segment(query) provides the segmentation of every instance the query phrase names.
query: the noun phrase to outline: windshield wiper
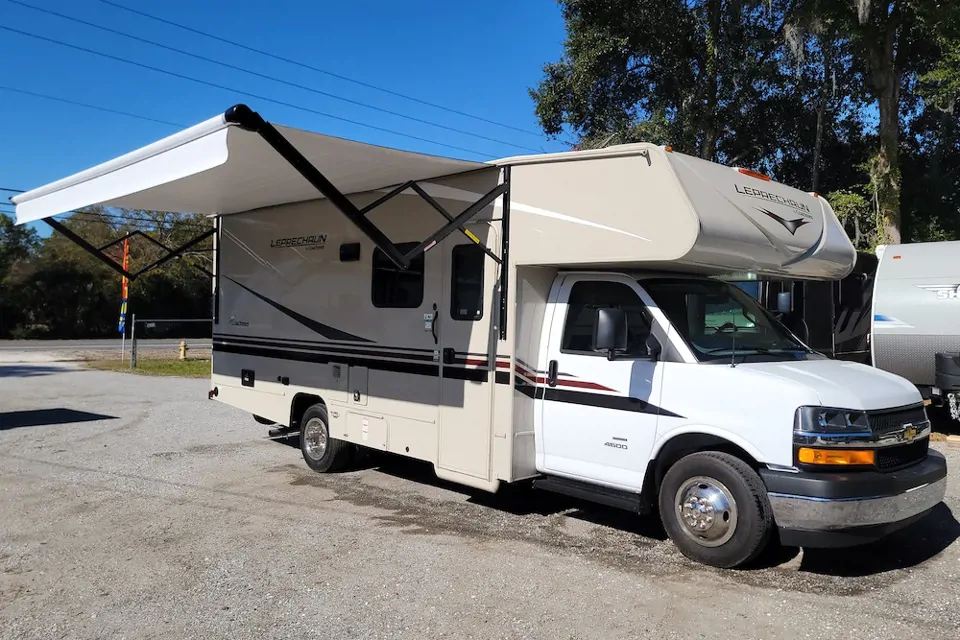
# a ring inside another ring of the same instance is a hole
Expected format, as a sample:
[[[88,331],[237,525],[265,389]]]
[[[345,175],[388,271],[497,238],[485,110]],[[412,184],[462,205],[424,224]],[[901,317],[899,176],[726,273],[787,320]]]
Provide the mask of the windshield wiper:
[[[779,352],[800,352],[807,353],[811,351],[801,346],[784,348],[778,348],[774,350],[764,347],[734,347],[726,347],[710,349],[703,353],[711,355],[721,352],[732,351],[736,355],[775,355]]]

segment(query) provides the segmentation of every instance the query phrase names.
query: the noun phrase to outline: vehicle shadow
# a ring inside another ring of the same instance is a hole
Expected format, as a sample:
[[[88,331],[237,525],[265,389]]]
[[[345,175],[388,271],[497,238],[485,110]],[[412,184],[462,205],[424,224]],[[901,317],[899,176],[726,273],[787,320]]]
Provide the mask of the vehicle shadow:
[[[467,502],[518,516],[548,516],[560,514],[578,520],[635,534],[645,538],[661,541],[668,539],[657,515],[642,516],[629,512],[554,493],[534,489],[527,483],[504,486],[495,494],[475,490],[437,477],[431,464],[399,456],[377,452],[366,453],[348,471],[370,470],[397,478],[431,486],[462,495]],[[945,503],[941,503],[923,518],[879,541],[861,546],[836,549],[804,549],[798,570],[805,573],[848,578],[864,577],[918,566],[940,554],[960,538],[960,524]],[[751,571],[771,569],[794,560],[800,553],[800,548],[775,545],[742,570]],[[280,443],[299,450],[298,436],[274,439]]]
[[[504,486],[495,494],[472,489],[463,485],[441,479],[436,476],[432,464],[391,454],[376,452],[366,452],[348,471],[371,470],[400,479],[431,486],[462,495],[468,503],[494,509],[517,516],[549,516],[559,514],[596,525],[628,531],[644,537],[659,540],[666,540],[667,536],[657,517],[653,516],[648,517],[579,499],[532,488],[529,483]],[[297,436],[273,439],[279,443],[299,449],[299,441]]]
[[[862,577],[915,567],[939,555],[960,537],[960,525],[947,505],[942,502],[923,518],[879,541],[862,546],[839,549],[805,549],[799,566],[800,571],[838,577]]]
[[[38,377],[66,371],[65,367],[42,365],[22,364],[11,364],[9,365],[0,365],[0,378],[27,377]]]
[[[0,412],[0,431],[29,427],[60,425],[65,424],[118,419],[117,416],[80,411],[66,408],[46,409]]]

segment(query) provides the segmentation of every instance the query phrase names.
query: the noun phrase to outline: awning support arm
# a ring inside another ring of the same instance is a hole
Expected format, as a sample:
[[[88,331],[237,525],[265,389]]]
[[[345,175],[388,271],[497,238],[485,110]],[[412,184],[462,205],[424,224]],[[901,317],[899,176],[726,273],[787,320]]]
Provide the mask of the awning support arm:
[[[168,262],[168,261],[180,256],[187,250],[200,243],[217,232],[215,227],[211,227],[209,230],[197,236],[175,249],[169,250],[168,254],[158,259],[152,263],[144,267],[133,274],[133,278],[137,277]],[[208,273],[206,269],[192,265]]]
[[[372,203],[360,209],[355,205],[334,185],[273,126],[246,105],[238,104],[226,111],[224,115],[225,121],[248,131],[258,134],[302,176],[322,194],[401,269],[409,269],[412,260],[441,241],[457,228],[497,263],[502,265],[502,260],[480,242],[478,238],[462,226],[490,203],[509,189],[508,181],[503,183],[487,194],[455,218],[413,181],[400,185]],[[446,219],[448,223],[405,255],[373,222],[366,218],[366,214],[409,188],[413,189]]]
[[[102,252],[109,248],[118,244],[130,238],[137,237],[141,237],[168,252],[172,253],[177,250],[171,248],[167,245],[138,229],[137,229],[97,249]],[[203,266],[192,263],[188,264],[213,279],[214,274]]]
[[[397,196],[409,189],[411,189],[432,207],[437,211],[450,223],[454,222],[454,217],[447,211],[415,181],[411,180],[398,186],[385,195],[371,203],[359,209],[361,214],[365,215],[371,211]],[[480,247],[486,254],[498,264],[502,263],[501,259],[487,247],[481,243],[477,237],[465,229],[462,225],[457,225],[462,234]]]
[[[357,207],[341,192],[288,141],[276,128],[247,106],[242,104],[229,108],[225,114],[225,120],[244,129],[258,134],[295,169],[366,235],[399,267],[403,269],[409,268],[410,262],[389,239],[373,223],[366,219]]]
[[[181,256],[184,252],[201,242],[215,233],[217,228],[213,227],[203,233],[193,238],[177,248],[173,249],[138,230],[133,232],[98,249],[59,221],[52,218],[47,218],[43,221],[77,245],[89,254],[103,263],[119,274],[126,277],[131,281],[143,274],[164,264],[173,258]],[[102,251],[128,238],[139,234],[167,251],[166,255],[143,268],[133,273],[127,271],[108,256]],[[201,266],[191,263],[191,266],[213,278],[213,273]]]
[[[43,221],[56,231],[58,231],[74,243],[121,275],[133,280],[134,276],[125,270],[123,267],[112,260],[102,252],[60,222],[52,218],[45,218]]]
[[[445,218],[450,223],[455,223],[455,218],[444,209],[434,198],[424,191],[420,185],[414,182],[410,186],[418,195]],[[501,259],[497,256],[487,247],[473,234],[464,228],[463,224],[458,224],[457,228],[465,236],[479,247],[493,260],[498,264],[502,264]]]
[[[433,247],[465,222],[475,216],[494,200],[509,189],[508,183],[501,183],[482,197],[476,202],[468,207],[458,216],[432,234],[416,247],[406,254],[405,259],[410,260]]]

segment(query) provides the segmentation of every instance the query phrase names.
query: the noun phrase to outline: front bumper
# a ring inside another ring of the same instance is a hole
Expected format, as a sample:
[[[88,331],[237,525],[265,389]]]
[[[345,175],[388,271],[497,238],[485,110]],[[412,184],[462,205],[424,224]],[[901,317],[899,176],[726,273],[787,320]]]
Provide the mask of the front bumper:
[[[889,473],[875,472],[829,473],[789,472],[765,469],[760,472],[767,489],[775,520],[780,531],[781,542],[789,546],[824,547],[850,546],[876,540],[922,517],[940,503],[945,495],[947,467],[944,455],[931,450],[924,460],[904,469]]]

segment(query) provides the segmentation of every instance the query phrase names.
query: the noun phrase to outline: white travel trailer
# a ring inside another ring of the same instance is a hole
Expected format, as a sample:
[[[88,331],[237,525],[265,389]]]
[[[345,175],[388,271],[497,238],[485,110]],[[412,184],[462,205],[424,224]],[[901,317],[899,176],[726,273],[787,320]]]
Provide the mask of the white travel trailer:
[[[903,244],[877,247],[878,266],[876,271],[872,305],[871,352],[873,365],[900,375],[917,385],[923,394],[938,404],[946,404],[955,420],[960,420],[960,241]]]
[[[207,122],[120,158],[15,198],[19,223],[40,219],[90,204],[212,214],[216,227],[214,350],[210,397],[299,431],[304,459],[316,471],[343,469],[360,446],[431,462],[439,477],[490,492],[515,481],[639,512],[659,512],[668,534],[686,556],[707,564],[731,568],[756,558],[778,530],[781,543],[804,546],[849,545],[878,538],[925,515],[945,496],[945,457],[928,449],[930,429],[920,395],[909,381],[867,366],[828,359],[812,351],[743,291],[709,276],[740,270],[792,278],[839,280],[851,270],[855,253],[825,199],[772,182],[758,173],[717,165],[646,143],[478,163],[398,151],[272,125],[242,104]]]

